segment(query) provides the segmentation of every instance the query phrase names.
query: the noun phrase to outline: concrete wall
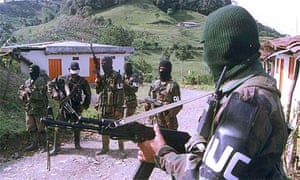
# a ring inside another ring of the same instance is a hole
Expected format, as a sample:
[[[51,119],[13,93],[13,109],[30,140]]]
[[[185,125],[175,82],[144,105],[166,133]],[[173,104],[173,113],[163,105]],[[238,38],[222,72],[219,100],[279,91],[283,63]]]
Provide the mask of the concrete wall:
[[[37,50],[33,50],[26,52],[22,52],[22,55],[27,59],[33,63],[39,65],[41,69],[45,70],[45,71],[49,76],[49,69],[48,60],[51,59],[61,59],[62,61],[62,75],[66,75],[70,73],[69,72],[68,69],[72,61],[73,57],[79,57],[78,64],[79,62],[80,68],[80,75],[85,77],[89,76],[89,61],[92,56],[91,54],[77,54],[79,55],[74,54],[68,55],[69,54],[49,55],[45,55],[44,51],[40,50],[36,51]],[[124,73],[124,69],[125,57],[129,55],[127,54],[96,54],[96,57],[101,59],[105,56],[115,56],[115,58],[113,61],[113,68],[114,70],[119,72],[122,74]],[[103,73],[102,67],[100,71],[102,75]]]

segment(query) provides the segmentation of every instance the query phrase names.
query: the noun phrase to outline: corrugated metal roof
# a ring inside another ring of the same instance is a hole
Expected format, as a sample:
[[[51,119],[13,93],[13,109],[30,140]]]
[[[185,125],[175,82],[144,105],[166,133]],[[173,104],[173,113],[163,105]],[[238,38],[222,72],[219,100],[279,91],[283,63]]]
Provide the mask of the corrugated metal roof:
[[[261,58],[262,60],[266,60],[270,58],[271,57],[281,54],[290,54],[296,58],[294,59],[299,59],[300,47],[300,35],[292,37],[285,37],[269,40],[262,42],[260,50],[261,54]]]
[[[91,53],[91,47],[90,49],[91,44],[82,42],[72,41],[61,41],[57,42],[46,42],[40,43],[26,44],[9,46],[1,47],[0,50],[14,49],[25,50],[36,50],[45,49],[45,53],[48,54],[72,54]],[[134,48],[126,46],[127,47],[121,46],[108,45],[100,44],[92,44],[93,50],[96,53],[108,53],[123,54],[128,53],[126,54],[131,54],[134,52]]]

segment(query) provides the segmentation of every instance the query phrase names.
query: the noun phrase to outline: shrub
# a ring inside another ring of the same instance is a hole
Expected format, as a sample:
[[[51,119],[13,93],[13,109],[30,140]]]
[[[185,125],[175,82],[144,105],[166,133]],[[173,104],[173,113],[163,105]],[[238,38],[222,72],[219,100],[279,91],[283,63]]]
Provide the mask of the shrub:
[[[204,74],[200,75],[195,73],[196,72],[191,71],[190,70],[186,76],[184,76],[184,84],[193,85],[202,85],[206,84],[210,85],[214,83],[212,76],[208,74]]]
[[[147,83],[151,83],[153,79],[153,77],[152,73],[144,73],[143,76],[143,81]]]

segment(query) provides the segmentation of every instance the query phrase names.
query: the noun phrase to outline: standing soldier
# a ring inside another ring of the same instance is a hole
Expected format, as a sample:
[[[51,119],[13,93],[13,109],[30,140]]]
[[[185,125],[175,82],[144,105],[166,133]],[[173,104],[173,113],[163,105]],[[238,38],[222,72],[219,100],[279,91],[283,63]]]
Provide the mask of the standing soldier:
[[[59,76],[54,79],[48,83],[48,88],[51,94],[53,99],[60,101],[60,108],[59,112],[58,119],[64,121],[70,121],[74,122],[78,120],[78,115],[80,115],[84,109],[88,109],[91,101],[91,90],[88,81],[83,77],[79,75],[80,68],[78,62],[72,62],[69,68],[70,75],[64,76]],[[75,149],[81,149],[80,142],[80,129],[73,129],[74,135],[74,139]],[[57,131],[56,138],[53,149],[50,153],[55,155],[60,148],[60,140]],[[73,108],[76,112],[69,112],[71,111],[66,109],[69,107]],[[83,98],[84,95],[84,100]]]
[[[23,100],[25,104],[25,119],[27,131],[29,132],[31,140],[31,144],[25,148],[25,151],[33,151],[39,148],[41,152],[45,152],[46,142],[46,135],[45,128],[44,124],[40,122],[40,118],[46,115],[47,111],[48,102],[47,93],[47,82],[44,78],[40,76],[40,70],[39,66],[35,65],[31,65],[29,68],[30,79],[26,80],[24,84],[20,86],[18,93],[21,100]]]
[[[164,60],[162,60],[159,65],[159,69],[158,67],[160,79],[155,81],[150,87],[148,95],[152,98],[163,104],[169,104],[180,100],[181,99],[180,88],[177,82],[173,81],[171,78],[172,65],[170,61]],[[182,108],[182,106],[178,106],[178,107],[173,108],[158,114],[157,121],[159,127],[173,129],[173,130],[177,130],[178,126],[178,122],[176,116]],[[148,103],[144,105],[146,111],[150,109],[152,105]]]
[[[203,31],[204,53],[204,60],[207,64],[213,76],[217,86],[221,87],[220,94],[211,96],[209,108],[205,110],[199,122],[209,123],[211,127],[209,134],[202,129],[203,126],[199,123],[196,134],[185,144],[186,153],[177,154],[176,150],[166,144],[157,126],[154,127],[155,139],[137,144],[140,148],[138,155],[139,160],[154,163],[169,174],[173,175],[176,179],[225,179],[234,180],[238,179],[257,180],[284,180],[288,179],[283,171],[281,159],[288,139],[288,128],[284,118],[284,114],[280,100],[280,92],[277,88],[276,80],[265,72],[260,61],[260,55],[259,50],[260,46],[258,29],[256,21],[246,9],[235,5],[229,5],[218,9],[207,16]]]
[[[125,66],[125,73],[123,78],[124,86],[124,107],[125,105],[124,113],[124,117],[130,116],[134,114],[136,110],[137,104],[137,99],[136,92],[138,91],[139,81],[138,83],[138,78],[135,76],[134,75],[132,71],[132,64],[130,63],[126,63]]]
[[[113,119],[117,120],[123,117],[123,111],[124,95],[122,77],[119,73],[113,70],[112,63],[112,57],[106,56],[102,59],[101,63],[104,74],[95,80],[96,86],[96,92],[99,96],[98,105],[95,106],[98,111],[100,118],[104,118]],[[102,138],[102,150],[96,153],[96,155],[105,154],[109,151],[109,136],[103,135]],[[126,156],[124,149],[124,145],[123,141],[119,140],[118,141],[120,153],[120,158],[125,158]]]

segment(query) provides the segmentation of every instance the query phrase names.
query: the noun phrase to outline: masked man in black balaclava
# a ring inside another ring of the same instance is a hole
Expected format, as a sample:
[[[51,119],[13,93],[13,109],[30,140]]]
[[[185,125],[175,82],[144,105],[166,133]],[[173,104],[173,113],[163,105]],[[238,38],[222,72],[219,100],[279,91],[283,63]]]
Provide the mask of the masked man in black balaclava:
[[[119,72],[113,70],[113,58],[109,56],[105,56],[102,60],[101,63],[104,74],[95,80],[96,86],[96,93],[99,94],[98,105],[97,103],[96,108],[99,114],[99,118],[105,118],[117,120],[123,117],[123,113],[124,107],[123,108],[124,99],[124,95],[122,77]],[[105,154],[109,152],[109,136],[102,135],[102,150],[96,153],[96,155]],[[120,140],[118,141],[120,153],[120,158],[125,158],[126,154],[124,150],[124,142]]]
[[[150,87],[148,95],[152,98],[157,101],[155,104],[159,104],[163,105],[172,103],[177,101],[181,99],[180,88],[177,82],[173,81],[171,78],[172,65],[170,61],[164,60],[162,60],[159,64],[158,70],[160,79],[155,81]],[[182,108],[182,106],[179,106],[172,109],[170,109],[161,113],[159,113],[154,121],[157,121],[157,123],[160,127],[173,129],[177,131],[178,125],[177,118],[176,116]],[[149,110],[152,107],[156,107],[151,104],[147,103],[146,105],[145,103],[145,110]]]
[[[40,70],[39,66],[35,65],[31,65],[29,68],[29,72],[30,78],[26,80],[24,84],[20,86],[18,93],[21,100],[23,100],[25,109],[25,117],[26,127],[30,135],[31,143],[25,149],[25,151],[32,151],[40,149],[41,153],[45,151],[46,143],[46,137],[45,128],[44,124],[40,122],[40,118],[46,115],[47,111],[48,102],[47,93],[47,82],[44,78],[40,77]]]
[[[164,60],[160,62],[159,67],[159,73],[160,79],[163,83],[164,82],[171,80],[171,77],[172,65],[170,61],[169,61]]]
[[[128,62],[129,63],[125,63],[124,70],[125,68],[125,74],[123,75],[124,93],[124,107],[125,105],[124,113],[124,117],[130,116],[134,114],[136,110],[137,104],[137,99],[136,92],[138,91],[139,83],[138,78],[133,72],[132,64]]]

